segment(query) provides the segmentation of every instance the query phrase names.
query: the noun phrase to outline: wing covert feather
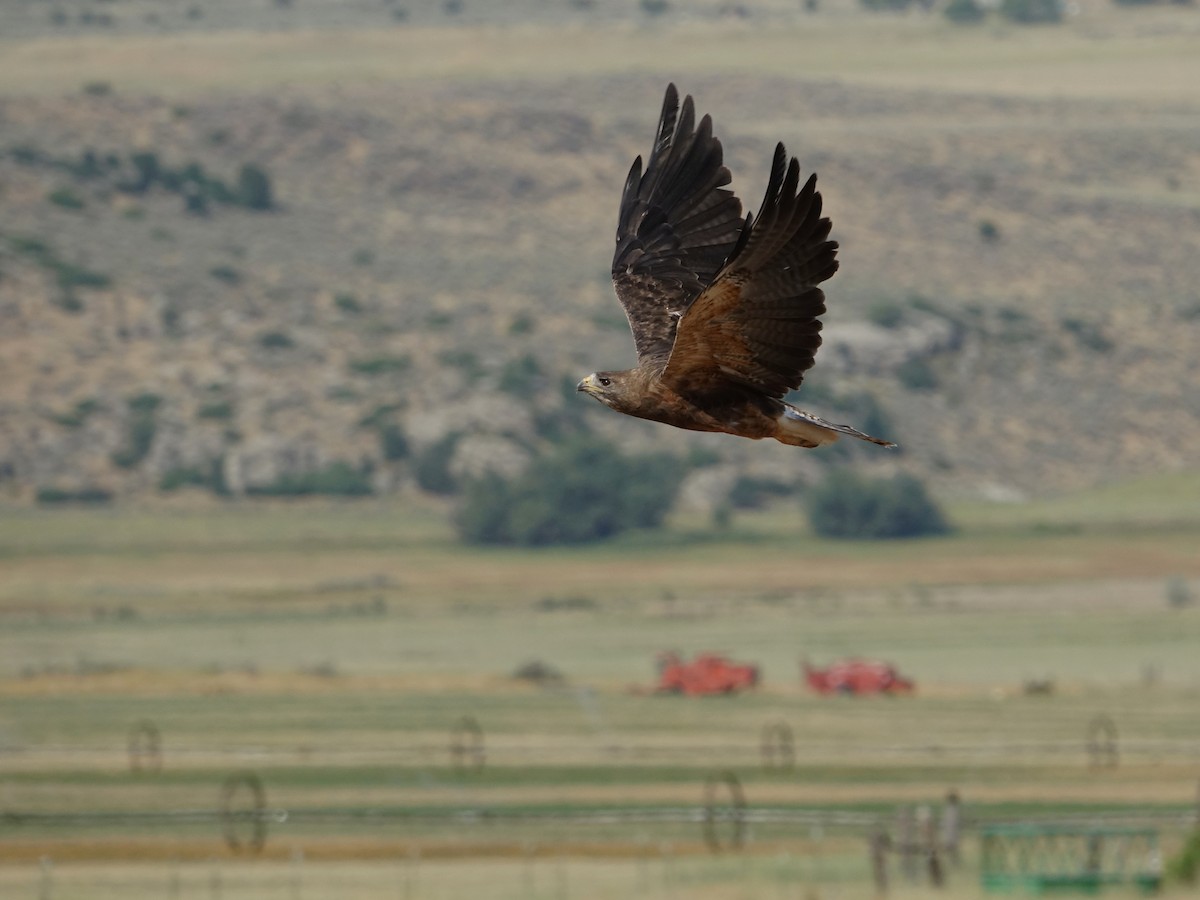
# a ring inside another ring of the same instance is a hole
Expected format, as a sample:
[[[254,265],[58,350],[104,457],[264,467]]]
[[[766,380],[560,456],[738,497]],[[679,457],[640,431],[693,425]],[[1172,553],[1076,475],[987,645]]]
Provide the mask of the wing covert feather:
[[[727,263],[680,320],[674,345],[662,378],[677,389],[696,394],[718,391],[732,382],[778,398],[799,386],[821,343],[821,315],[825,312],[824,293],[818,285],[837,272],[836,242],[829,240],[831,221],[821,216],[822,206],[814,174],[801,187],[799,163],[779,144],[776,148],[766,195],[760,211]]]

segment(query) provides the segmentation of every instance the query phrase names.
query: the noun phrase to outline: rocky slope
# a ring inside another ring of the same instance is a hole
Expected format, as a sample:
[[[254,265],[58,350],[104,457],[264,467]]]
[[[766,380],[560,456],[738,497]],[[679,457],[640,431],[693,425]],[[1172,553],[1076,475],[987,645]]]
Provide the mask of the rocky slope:
[[[558,84],[409,85],[402,92],[366,87],[178,103],[95,92],[67,98],[0,100],[0,495],[22,502],[93,491],[131,498],[186,485],[235,494],[333,483],[373,493],[404,490],[431,459],[448,459],[450,473],[518,470],[566,428],[588,428],[627,447],[701,451],[734,471],[807,479],[844,457],[671,431],[616,417],[569,390],[582,373],[631,363],[632,346],[606,277],[616,200],[628,164],[650,141],[662,87],[657,79],[632,77]],[[820,182],[842,249],[843,270],[830,284],[827,342],[800,400],[820,412],[886,427],[905,452],[862,455],[865,464],[916,471],[945,489],[1003,496],[1082,485],[1140,472],[1196,466],[1200,441],[1200,259],[1193,241],[1200,217],[1200,121],[1167,108],[924,95],[750,78],[712,78],[682,85],[715,117],[740,196],[755,208],[775,138],[784,138]],[[271,209],[256,209],[244,172],[246,165],[268,175]]]

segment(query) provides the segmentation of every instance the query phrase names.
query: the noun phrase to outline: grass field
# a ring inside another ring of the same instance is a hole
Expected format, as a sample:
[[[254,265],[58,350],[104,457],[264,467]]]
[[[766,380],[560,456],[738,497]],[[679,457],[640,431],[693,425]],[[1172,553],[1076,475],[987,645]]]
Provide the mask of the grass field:
[[[15,43],[0,56],[0,81],[8,93],[59,93],[77,90],[84,83],[105,79],[122,92],[176,95],[279,87],[322,88],[330,84],[380,83],[418,79],[480,80],[557,78],[562,72],[598,76],[632,72],[722,72],[831,78],[865,85],[1034,96],[1138,97],[1191,102],[1200,68],[1194,49],[1197,28],[1185,8],[1147,9],[1135,20],[1100,2],[1083,4],[1084,14],[1059,29],[957,28],[936,16],[874,17],[851,14],[808,19],[798,24],[764,30],[698,23],[647,28],[630,25],[593,26],[585,30],[538,26],[375,29],[274,33],[226,32],[156,36],[46,38]]]
[[[981,821],[1092,815],[1158,817],[1167,854],[1176,853],[1195,793],[1200,727],[1191,713],[1200,684],[1200,610],[1167,603],[1168,578],[1197,579],[1198,523],[1181,501],[1195,477],[1179,475],[1023,505],[953,507],[961,532],[948,538],[891,545],[825,542],[810,535],[793,508],[744,515],[725,533],[683,518],[661,535],[577,550],[482,552],[457,545],[438,507],[377,504],[171,506],[133,510],[8,510],[0,521],[1,780],[7,821],[0,884],[19,896],[55,879],[55,896],[150,896],[167,884],[220,886],[225,896],[326,895],[333,883],[355,883],[354,896],[458,897],[486,882],[497,896],[863,896],[870,878],[860,824],[810,828],[807,815],[864,816],[887,824],[907,804],[937,804],[953,786]],[[656,651],[716,649],[763,665],[764,685],[745,697],[693,700],[649,694]],[[919,683],[917,696],[892,700],[817,698],[801,689],[797,663],[854,654],[890,658]],[[222,848],[216,811],[224,778],[249,768],[264,781],[267,809],[288,811],[271,829],[263,861],[239,861]],[[705,857],[696,818],[710,774],[737,772],[750,807],[784,819],[751,821],[746,861]],[[450,733],[465,715],[484,728],[487,766],[479,773],[454,768]],[[1089,768],[1088,725],[1101,713],[1118,724],[1122,763],[1115,770]],[[162,732],[162,772],[130,771],[129,729],[148,720]],[[788,771],[761,767],[760,731],[777,721],[793,729],[797,765]],[[558,668],[565,680],[539,687],[512,676],[530,659]],[[975,896],[973,843],[954,896]],[[1027,679],[1053,679],[1052,696],[1025,696]],[[35,862],[46,856],[59,862],[48,876]]]
[[[1163,856],[1175,857],[1193,824],[1200,759],[1200,507],[1200,472],[1165,474],[1024,503],[952,503],[954,535],[897,543],[831,542],[811,534],[795,501],[739,516],[727,530],[681,514],[662,533],[632,535],[602,546],[541,551],[468,549],[456,542],[445,507],[424,499],[294,504],[179,500],[144,506],[55,510],[0,507],[0,894],[2,898],[276,897],[437,898],[860,898],[874,895],[864,839],[871,824],[895,830],[898,810],[940,805],[949,788],[961,792],[969,818],[963,861],[942,893],[893,878],[893,897],[980,897],[977,824],[1004,821],[1149,821],[1161,829]],[[0,95],[60,96],[106,81],[119,95],[198,97],[284,90],[333,104],[341,87],[387,90],[409,83],[555,82],[568,70],[574,77],[743,73],[1004,97],[1146,102],[1112,122],[1102,102],[1072,112],[1103,130],[1140,127],[1141,115],[1190,127],[1200,75],[1195,15],[1187,6],[1131,11],[1088,1],[1062,27],[953,29],[938,16],[867,17],[851,3],[822,4],[829,15],[766,30],[690,22],[646,28],[609,24],[587,31],[537,26],[59,36],[0,43]],[[746,696],[697,699],[652,694],[656,653],[718,651],[761,665],[764,683]],[[915,696],[886,699],[811,696],[801,685],[798,663],[853,655],[887,658],[918,683]],[[221,785],[244,771],[261,778],[269,831],[261,859],[232,853],[221,837]],[[750,814],[744,854],[708,854],[699,828],[707,779],[725,771],[741,780]],[[869,115],[807,124],[848,138],[910,128],[912,120]],[[465,715],[481,725],[486,766],[464,772],[450,750]],[[133,770],[128,742],[141,722],[161,733],[161,771]],[[794,734],[795,766],[763,766],[762,728],[779,722]],[[1116,724],[1119,766],[1092,767],[1091,728],[1100,715]],[[515,674],[534,660],[563,675],[539,686]],[[1188,179],[1178,191],[1153,183],[1163,205],[1193,203]],[[1093,199],[1132,190],[1105,182],[1073,188]],[[1001,112],[969,125],[979,135],[1001,122]],[[1026,127],[1053,128],[1050,106]],[[955,130],[932,111],[921,127]]]

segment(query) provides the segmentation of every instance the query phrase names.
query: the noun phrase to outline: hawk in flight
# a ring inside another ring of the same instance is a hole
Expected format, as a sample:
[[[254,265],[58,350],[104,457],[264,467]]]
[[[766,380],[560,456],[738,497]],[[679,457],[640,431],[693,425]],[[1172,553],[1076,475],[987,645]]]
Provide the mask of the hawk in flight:
[[[821,199],[812,174],[801,187],[799,162],[787,156],[782,142],[776,146],[767,191],[757,216],[742,217],[741,203],[726,186],[732,181],[707,114],[697,124],[691,96],[680,102],[674,84],[667,88],[654,147],[645,166],[639,156],[628,174],[621,198],[612,273],[616,293],[632,329],[638,360],[634,369],[589,374],[577,387],[617,412],[690,430],[728,433],[754,439],[773,438],[785,444],[814,448],[847,435],[892,448],[894,444],[795,408],[782,398],[800,385],[820,345],[824,295],[819,285],[835,273],[837,243],[828,239],[831,221],[821,216]]]

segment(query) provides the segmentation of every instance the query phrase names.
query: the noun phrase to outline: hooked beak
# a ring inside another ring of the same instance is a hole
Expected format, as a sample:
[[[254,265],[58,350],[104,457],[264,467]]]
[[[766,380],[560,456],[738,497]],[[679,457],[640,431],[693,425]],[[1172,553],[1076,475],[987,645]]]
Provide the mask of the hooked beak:
[[[590,394],[595,393],[596,385],[593,376],[589,375],[579,382],[576,387],[577,392],[582,392]]]

